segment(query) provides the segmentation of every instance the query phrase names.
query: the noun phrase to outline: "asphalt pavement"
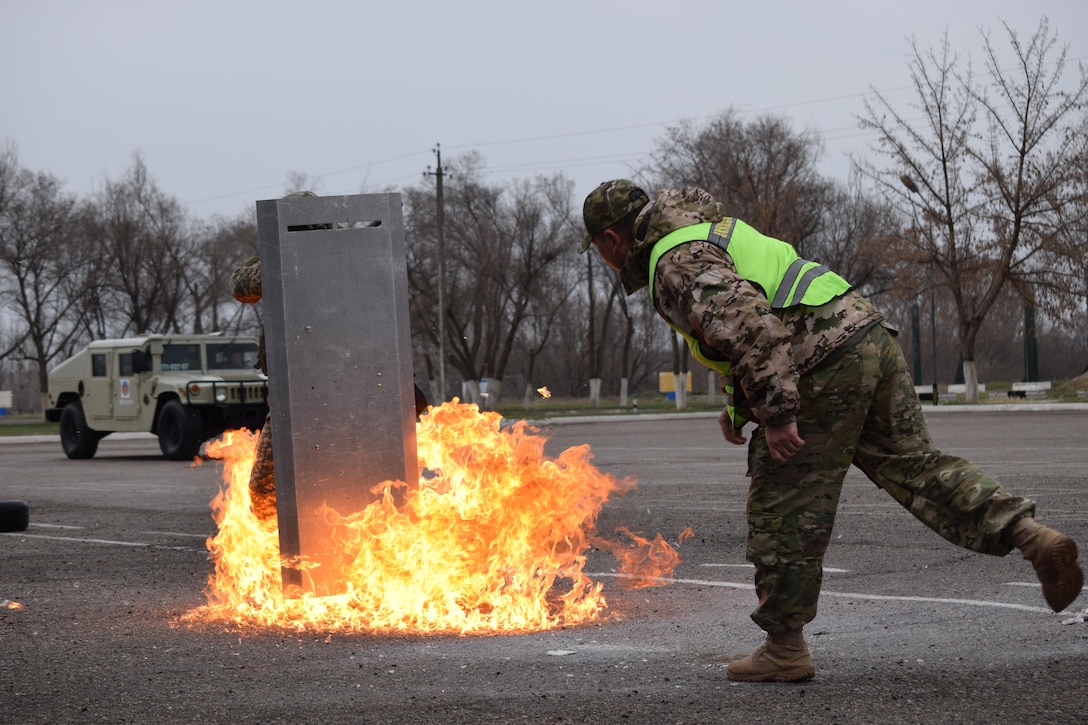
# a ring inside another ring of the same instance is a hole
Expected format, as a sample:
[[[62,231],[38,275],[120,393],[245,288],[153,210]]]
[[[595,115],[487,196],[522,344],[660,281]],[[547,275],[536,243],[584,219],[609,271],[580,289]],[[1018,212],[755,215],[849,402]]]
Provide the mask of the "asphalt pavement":
[[[1016,554],[1001,558],[972,554],[939,539],[855,470],[847,477],[832,545],[828,551],[819,616],[805,631],[818,668],[814,681],[791,684],[742,684],[727,682],[723,667],[759,644],[763,636],[748,617],[755,603],[750,567],[744,560],[745,450],[724,443],[712,415],[634,415],[543,423],[549,454],[586,442],[600,470],[639,481],[633,491],[606,504],[597,523],[602,532],[620,526],[673,539],[687,526],[696,534],[679,547],[683,560],[668,587],[622,590],[610,555],[593,551],[587,571],[604,586],[609,608],[602,622],[537,633],[495,636],[332,634],[327,632],[253,631],[182,623],[182,614],[204,603],[203,589],[211,571],[204,542],[215,531],[208,504],[219,486],[215,463],[198,466],[164,460],[151,436],[110,436],[90,461],[68,461],[54,438],[5,440],[0,447],[0,498],[29,501],[30,527],[0,539],[0,723],[740,723],[898,723],[1085,722],[1088,707],[1088,596],[1083,595],[1063,614],[1047,609],[1030,566]],[[939,447],[977,462],[1014,492],[1036,500],[1039,519],[1088,544],[1088,411],[1082,407],[933,410],[931,429]]]

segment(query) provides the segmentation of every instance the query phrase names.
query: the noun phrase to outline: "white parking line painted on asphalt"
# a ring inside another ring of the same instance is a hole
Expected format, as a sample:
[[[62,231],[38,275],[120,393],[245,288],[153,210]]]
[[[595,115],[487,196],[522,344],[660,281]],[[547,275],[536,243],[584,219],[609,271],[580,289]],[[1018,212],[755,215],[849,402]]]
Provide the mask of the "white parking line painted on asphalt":
[[[700,567],[715,568],[743,568],[750,569],[754,568],[754,565],[749,563],[738,564],[716,563],[704,563],[699,565]],[[848,573],[849,570],[837,568],[824,567],[822,572],[829,573]]]
[[[1046,608],[986,600],[979,600],[952,598],[884,595],[822,590],[821,596],[879,601],[893,601],[956,604],[981,607],[1010,609],[1029,612],[1052,613],[1050,609]],[[168,550],[205,552],[204,548],[156,545],[144,542],[127,542],[114,540],[53,536],[41,534],[28,534],[24,532],[12,532],[5,535],[12,537],[143,548],[151,548]],[[681,584],[750,590],[755,588],[753,584],[737,582],[691,579],[658,579],[663,584]],[[591,577],[637,578],[631,575],[612,572],[586,573]],[[705,564],[701,566],[736,567],[749,567],[752,565],[732,564]],[[1006,582],[1011,586],[1039,586],[1026,582]],[[168,535],[197,536],[192,534],[180,534],[172,533]],[[849,570],[833,569],[824,570],[844,572]],[[141,532],[145,533],[168,533],[166,532]]]
[[[838,592],[834,592],[823,590],[820,596],[827,596],[852,599],[861,599],[881,601],[895,601],[957,604],[981,607],[1012,609],[1022,611],[1052,614],[1052,610],[1048,608],[987,600],[910,596],[899,596]]]
[[[1006,586],[1027,587],[1031,588],[1040,589],[1041,587],[1040,582],[1005,582],[1004,585]],[[1086,587],[1082,587],[1082,591],[1088,590],[1088,586],[1084,586]]]
[[[883,595],[821,590],[821,596],[849,599],[858,599],[880,601],[924,602],[928,603],[954,604],[992,608],[999,608],[1053,614],[1049,608],[1038,607],[1002,602],[953,598]],[[660,579],[662,583],[682,584],[750,590],[755,588],[753,584],[747,583],[689,579]],[[587,575],[592,577],[637,578],[631,575],[616,573],[594,573]]]
[[[159,531],[138,531],[137,534],[184,537],[189,538],[205,539],[214,534],[202,534],[183,532]],[[86,527],[70,525],[51,524],[31,522],[28,526],[33,527],[73,530],[82,530]],[[92,540],[95,541],[104,541],[102,540]]]
[[[16,534],[15,536],[22,538],[39,539],[74,542],[81,543],[91,543],[112,545],[136,547],[146,547],[150,544],[139,542],[126,542],[113,540],[69,537],[42,535],[44,534]]]
[[[66,537],[37,534],[28,534],[21,532],[5,534],[15,538],[38,539],[69,542],[144,548],[150,548],[168,550],[206,552],[204,548],[180,546],[168,546],[152,544],[144,542],[130,542],[102,539]]]

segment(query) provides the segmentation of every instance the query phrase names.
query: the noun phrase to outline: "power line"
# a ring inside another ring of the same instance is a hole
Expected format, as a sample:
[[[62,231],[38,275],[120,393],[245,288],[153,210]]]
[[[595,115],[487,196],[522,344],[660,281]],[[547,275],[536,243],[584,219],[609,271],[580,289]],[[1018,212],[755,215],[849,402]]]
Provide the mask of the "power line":
[[[368,162],[339,170],[314,175],[313,179],[323,179],[330,176],[334,176],[355,171],[362,169],[412,158],[421,155],[426,152],[413,152],[372,162]],[[276,189],[283,189],[283,182],[275,183],[242,191],[229,193],[186,202],[190,204],[197,204],[214,201]]]
[[[480,142],[457,145],[448,148],[454,150],[463,150],[533,143],[616,133],[649,128],[664,128],[685,121],[703,121],[717,117],[720,113],[702,116],[594,129]],[[632,152],[610,156],[586,157],[540,162],[528,162],[488,168],[487,173],[491,175],[502,172],[532,171],[593,165],[598,163],[642,159],[648,155],[644,152]],[[735,109],[740,115],[751,115],[829,103],[837,103],[913,90],[912,84],[885,89],[811,99],[750,109]],[[416,151],[314,175],[314,179],[322,179],[424,155],[427,151]],[[871,136],[876,132],[860,130],[855,126],[832,129],[818,129],[825,141],[838,141]],[[283,182],[186,202],[190,204],[198,204],[282,188]],[[386,181],[387,186],[413,178],[416,174],[406,174]],[[1067,62],[1076,63],[1088,59],[1088,55],[1071,58]]]
[[[700,121],[712,118],[719,114],[713,114],[687,119],[675,119],[671,121],[660,121],[552,134],[491,141],[485,141],[448,147],[454,150],[462,150],[529,143],[616,133],[626,131],[668,126],[686,120]],[[775,110],[842,101],[866,96],[870,93],[862,93],[821,98],[754,109],[737,111],[743,114],[763,113]],[[341,169],[312,175],[316,180],[416,157],[427,152],[417,151],[402,154],[371,162],[365,162]],[[282,188],[283,182],[194,200],[186,203],[193,205]],[[526,171],[541,168],[555,168],[556,164],[563,163],[565,167],[588,165],[610,159],[599,157],[571,158],[563,162],[551,161],[549,166],[541,166],[531,163],[522,166]],[[879,93],[891,93],[909,88],[909,86],[884,90]],[[621,156],[640,158],[636,153],[629,153]],[[406,175],[387,183],[414,177]],[[511,166],[510,171],[522,170]]]

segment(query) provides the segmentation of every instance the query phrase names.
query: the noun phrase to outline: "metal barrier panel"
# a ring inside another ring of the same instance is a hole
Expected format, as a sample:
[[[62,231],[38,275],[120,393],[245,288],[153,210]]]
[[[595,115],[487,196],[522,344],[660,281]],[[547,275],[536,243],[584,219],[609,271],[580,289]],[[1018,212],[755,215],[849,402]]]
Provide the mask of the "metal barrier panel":
[[[344,554],[329,537],[325,506],[344,516],[361,510],[377,498],[369,489],[385,480],[417,480],[414,397],[408,310],[408,288],[400,194],[348,196],[289,198],[257,202],[258,220],[278,518],[284,592],[290,596],[304,591],[322,595],[341,592],[344,584],[334,575]]]

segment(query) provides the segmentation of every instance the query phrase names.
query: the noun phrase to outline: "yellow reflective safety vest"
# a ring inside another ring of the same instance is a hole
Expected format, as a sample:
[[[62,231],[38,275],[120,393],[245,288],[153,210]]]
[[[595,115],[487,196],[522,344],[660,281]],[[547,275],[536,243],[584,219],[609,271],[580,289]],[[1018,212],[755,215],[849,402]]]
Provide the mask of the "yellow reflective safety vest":
[[[675,230],[655,243],[649,259],[649,290],[652,300],[654,293],[654,273],[662,255],[679,245],[696,241],[707,241],[718,246],[730,255],[740,276],[761,288],[772,309],[782,309],[798,305],[820,306],[844,294],[852,288],[845,279],[819,263],[800,258],[792,245],[762,234],[743,221],[733,218],[726,218],[719,222],[693,225]],[[751,415],[742,391],[736,396],[730,361],[713,360],[702,353],[699,342],[687,331],[670,324],[684,337],[694,358],[709,368],[717,371],[723,376],[727,412],[735,427],[739,428],[750,419]]]

